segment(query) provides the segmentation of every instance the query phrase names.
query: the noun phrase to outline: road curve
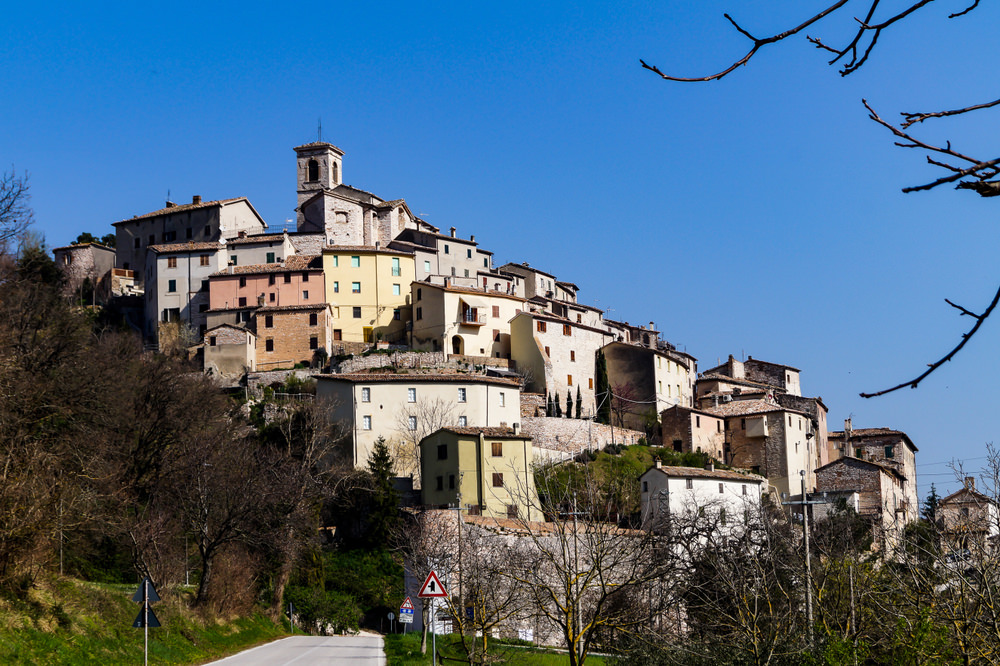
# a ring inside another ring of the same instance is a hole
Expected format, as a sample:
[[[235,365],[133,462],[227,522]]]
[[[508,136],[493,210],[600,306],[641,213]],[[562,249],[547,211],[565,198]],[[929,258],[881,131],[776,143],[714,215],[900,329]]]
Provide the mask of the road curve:
[[[206,666],[284,666],[288,665],[301,666],[323,665],[346,666],[354,664],[365,666],[384,666],[386,662],[383,647],[383,640],[380,636],[360,635],[358,636],[295,636],[275,641],[211,663]]]

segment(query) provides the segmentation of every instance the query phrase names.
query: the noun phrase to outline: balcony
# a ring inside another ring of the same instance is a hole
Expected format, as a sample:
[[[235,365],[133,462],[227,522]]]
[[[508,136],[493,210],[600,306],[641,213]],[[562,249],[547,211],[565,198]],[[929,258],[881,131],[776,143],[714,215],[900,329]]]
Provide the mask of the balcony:
[[[397,277],[401,276],[401,268],[399,267],[392,267],[391,272],[393,277]]]
[[[486,324],[486,317],[485,313],[480,313],[477,309],[472,308],[462,311],[459,321],[459,325],[482,326]]]

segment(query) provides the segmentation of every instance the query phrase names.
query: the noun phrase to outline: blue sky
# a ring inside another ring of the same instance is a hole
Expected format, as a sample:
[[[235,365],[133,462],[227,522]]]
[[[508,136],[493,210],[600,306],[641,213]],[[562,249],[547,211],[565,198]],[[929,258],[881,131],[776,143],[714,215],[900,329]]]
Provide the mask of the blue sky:
[[[679,75],[708,74],[743,54],[747,46],[722,17],[727,10],[753,32],[766,35],[797,24],[822,2],[704,2],[429,4],[200,3],[75,5],[18,3],[6,9],[0,32],[0,163],[30,172],[37,225],[51,247],[66,244],[83,231],[104,235],[114,221],[160,208],[165,199],[248,197],[274,229],[295,216],[294,146],[316,139],[319,117],[325,139],[345,150],[344,181],[388,199],[401,198],[431,223],[477,239],[501,261],[526,261],[581,285],[581,299],[633,323],[654,321],[667,339],[698,357],[703,370],[732,352],[800,367],[804,393],[823,396],[834,429],[850,414],[856,427],[885,426],[906,430],[919,448],[921,496],[933,482],[946,491],[957,487],[945,463],[959,457],[975,469],[993,435],[1000,321],[990,322],[961,355],[916,389],[869,401],[857,395],[905,380],[950,348],[971,322],[954,316],[944,297],[978,311],[990,300],[996,283],[997,202],[949,189],[903,195],[901,188],[939,177],[920,152],[893,147],[891,136],[866,118],[863,96],[887,119],[904,110],[935,110],[995,99],[995,82],[970,55],[992,52],[1000,9],[987,3],[963,19],[945,19],[965,4],[938,2],[883,35],[869,65],[843,79],[802,36],[762,51],[751,64],[718,83],[665,83],[639,67],[639,57]],[[988,158],[995,157],[991,110],[969,119],[927,125],[924,136]],[[808,33],[838,41],[851,16]]]

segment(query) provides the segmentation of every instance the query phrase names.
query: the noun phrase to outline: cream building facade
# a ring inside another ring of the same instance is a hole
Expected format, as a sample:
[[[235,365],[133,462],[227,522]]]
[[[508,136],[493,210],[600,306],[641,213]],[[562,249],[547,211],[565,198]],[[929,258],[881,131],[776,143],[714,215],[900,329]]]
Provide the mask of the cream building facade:
[[[503,292],[421,282],[413,282],[412,287],[413,319],[411,344],[416,350],[445,351],[450,355],[511,359],[511,336],[510,321],[526,307],[523,299]]]

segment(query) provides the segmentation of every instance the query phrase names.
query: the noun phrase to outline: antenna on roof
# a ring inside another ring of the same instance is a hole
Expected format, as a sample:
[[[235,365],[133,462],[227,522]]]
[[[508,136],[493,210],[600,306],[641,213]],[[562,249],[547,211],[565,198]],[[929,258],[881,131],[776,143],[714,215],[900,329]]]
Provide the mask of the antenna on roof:
[[[318,118],[318,141],[322,141],[322,122],[321,118],[322,117]]]
[[[168,188],[166,199],[168,201],[170,201],[171,197],[170,189]]]

